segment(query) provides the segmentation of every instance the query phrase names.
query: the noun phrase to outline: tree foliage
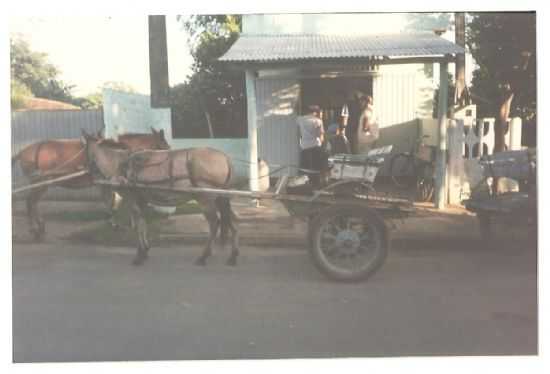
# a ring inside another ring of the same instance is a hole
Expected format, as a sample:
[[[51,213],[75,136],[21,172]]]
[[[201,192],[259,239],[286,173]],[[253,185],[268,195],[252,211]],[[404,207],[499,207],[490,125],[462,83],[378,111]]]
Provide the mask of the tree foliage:
[[[453,25],[451,17],[451,13],[408,13],[406,16],[406,23],[405,30],[411,32],[428,31],[432,31],[438,29],[451,29]]]
[[[246,136],[246,108],[244,74],[238,71],[233,71],[216,60],[225,53],[238,37],[241,27],[241,16],[235,15],[194,15],[186,18],[178,17],[189,35],[188,42],[194,62],[191,69],[192,73],[184,83],[172,88],[172,97],[173,101],[172,110],[176,136],[195,137],[209,137],[209,122],[215,137],[239,137]]]
[[[472,93],[476,96],[485,99],[478,102],[478,112],[483,116],[495,116],[498,110],[504,87],[509,84],[514,93],[514,97],[511,109],[511,116],[518,116],[529,122],[536,122],[536,32],[535,13],[516,13],[473,13],[467,29],[467,44],[471,53],[479,67],[473,72]],[[522,60],[525,53],[531,54],[525,71],[523,71]]]
[[[10,100],[12,110],[20,109],[24,108],[26,103],[27,99],[33,97],[32,93],[29,88],[22,83],[18,80],[11,80],[10,87],[11,91],[11,95]]]
[[[58,78],[60,73],[58,69],[48,61],[47,54],[39,52],[32,51],[28,43],[23,38],[14,38],[10,40],[10,70],[12,82],[12,95],[20,95],[23,91],[23,85],[33,96],[66,102],[70,103],[74,103],[74,98],[71,93],[73,86],[68,85]]]
[[[84,109],[98,109],[102,108],[103,104],[103,89],[109,89],[123,92],[132,93],[136,93],[137,91],[134,87],[124,82],[116,81],[107,81],[98,87],[96,92],[91,93],[84,97],[75,99],[80,107]]]

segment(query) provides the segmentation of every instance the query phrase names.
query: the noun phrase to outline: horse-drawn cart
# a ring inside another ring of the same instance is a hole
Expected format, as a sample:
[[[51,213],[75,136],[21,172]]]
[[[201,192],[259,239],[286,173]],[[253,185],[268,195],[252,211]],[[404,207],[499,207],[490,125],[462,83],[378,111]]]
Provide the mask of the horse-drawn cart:
[[[278,200],[285,206],[291,215],[308,221],[308,232],[304,233],[309,243],[309,251],[312,259],[317,268],[331,279],[341,281],[356,281],[365,279],[381,267],[386,257],[390,243],[386,218],[401,218],[414,211],[412,204],[409,200],[376,195],[372,186],[378,170],[391,150],[391,146],[373,150],[364,156],[339,155],[329,159],[332,164],[330,182],[325,188],[315,190],[307,183],[307,178],[285,176],[280,179],[272,192],[261,192],[218,188],[159,186],[136,183],[121,183],[104,180],[95,182],[101,185],[107,185],[120,189],[138,189],[153,190],[158,193],[204,195],[232,198],[239,197],[266,200]]]

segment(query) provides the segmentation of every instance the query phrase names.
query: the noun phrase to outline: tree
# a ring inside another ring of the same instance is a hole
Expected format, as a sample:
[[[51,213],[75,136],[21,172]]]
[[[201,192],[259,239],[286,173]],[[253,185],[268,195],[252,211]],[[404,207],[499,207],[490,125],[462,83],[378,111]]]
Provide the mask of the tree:
[[[536,34],[535,13],[514,13],[474,13],[468,27],[467,44],[479,68],[473,72],[472,91],[474,95],[486,99],[478,104],[478,112],[483,116],[494,116],[498,118],[502,115],[520,116],[526,123],[536,123]]]
[[[32,93],[29,88],[18,80],[12,79],[10,84],[11,92],[11,96],[10,101],[12,110],[25,108],[26,99],[33,97]]]
[[[25,86],[34,96],[66,102],[73,103],[74,98],[70,92],[74,87],[69,85],[58,79],[60,73],[58,69],[47,60],[47,54],[33,51],[25,40],[19,37],[10,39],[10,66],[11,78],[14,83],[15,87],[20,87]]]
[[[465,71],[466,64],[465,57],[465,53],[457,53],[455,59],[455,74],[456,80],[455,91],[453,100],[455,105],[462,107],[471,104],[468,91],[466,84]],[[455,12],[454,18],[455,20],[455,43],[464,48],[465,46],[465,12]]]
[[[138,91],[132,86],[124,82],[118,81],[107,81],[97,88],[97,91],[90,94],[82,98],[76,98],[75,100],[78,106],[84,109],[100,109],[103,105],[103,89],[110,89],[130,93],[135,93]]]
[[[443,30],[448,29],[452,26],[450,13],[408,13],[406,16],[406,20],[407,24],[404,30],[411,32],[428,31],[432,32],[434,30]]]
[[[217,59],[225,53],[238,37],[241,27],[241,16],[235,15],[194,15],[186,18],[178,17],[190,36],[188,41],[194,61],[191,75],[185,83],[172,88],[173,114],[176,123],[180,122],[180,126],[176,126],[176,133],[185,136],[204,136],[213,135],[217,137],[239,137],[246,136],[246,117],[245,82],[243,73],[231,70],[226,66],[218,63]]]
[[[526,121],[536,123],[536,26],[534,13],[480,13],[474,15],[470,27],[468,42],[471,52],[480,68],[474,72],[473,91],[478,95],[489,99],[487,103],[481,104],[479,112],[495,115],[495,140],[493,152],[500,152],[505,150],[505,129],[507,119],[511,116],[520,116]],[[494,178],[492,188],[494,194],[498,192],[498,178]]]

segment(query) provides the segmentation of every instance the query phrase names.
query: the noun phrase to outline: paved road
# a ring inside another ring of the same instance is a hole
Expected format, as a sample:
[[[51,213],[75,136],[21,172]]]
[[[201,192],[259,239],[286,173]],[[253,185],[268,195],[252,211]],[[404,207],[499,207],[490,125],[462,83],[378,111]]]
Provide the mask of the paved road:
[[[328,282],[313,266],[304,248],[272,248],[243,246],[240,266],[228,268],[223,263],[227,254],[217,251],[206,269],[191,264],[201,247],[170,242],[153,249],[148,263],[139,269],[129,265],[134,249],[122,247],[100,247],[71,243],[55,238],[37,246],[20,240],[14,244],[13,310],[14,358],[16,362],[43,361],[149,360],[378,356],[537,354],[536,250],[534,244],[510,232],[500,243],[503,247],[480,245],[471,218],[459,233],[452,221],[443,224],[426,220],[413,223],[394,239],[394,247],[384,267],[365,284],[340,284]]]

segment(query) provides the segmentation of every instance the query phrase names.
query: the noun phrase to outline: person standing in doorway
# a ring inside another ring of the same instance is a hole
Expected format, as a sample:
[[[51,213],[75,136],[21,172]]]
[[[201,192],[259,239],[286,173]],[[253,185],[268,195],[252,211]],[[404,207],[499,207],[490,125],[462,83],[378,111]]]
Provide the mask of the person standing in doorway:
[[[330,154],[347,154],[351,153],[350,143],[346,135],[346,130],[348,123],[348,119],[349,113],[347,105],[344,105],[340,114],[338,118],[338,122],[331,125],[327,132],[329,133],[328,140],[328,144],[330,148]]]
[[[314,187],[320,187],[321,178],[320,174],[325,170],[328,162],[326,155],[322,147],[324,140],[324,131],[320,107],[316,105],[310,105],[305,115],[298,117],[297,121],[298,125],[301,151],[300,158],[300,167],[309,171],[305,171]]]
[[[378,120],[374,108],[372,95],[361,97],[360,103],[362,112],[359,118],[357,133],[357,153],[363,154],[366,153],[373,148],[374,144],[379,139],[379,133]]]
[[[357,131],[359,119],[361,113],[360,102],[359,104],[360,98],[363,94],[358,91],[353,91],[349,97],[347,102],[348,112],[348,126],[346,126],[345,134],[350,143],[351,153],[357,153]]]

